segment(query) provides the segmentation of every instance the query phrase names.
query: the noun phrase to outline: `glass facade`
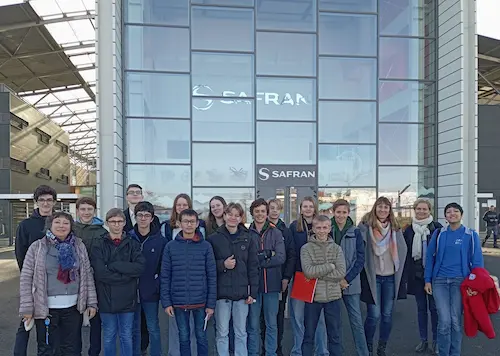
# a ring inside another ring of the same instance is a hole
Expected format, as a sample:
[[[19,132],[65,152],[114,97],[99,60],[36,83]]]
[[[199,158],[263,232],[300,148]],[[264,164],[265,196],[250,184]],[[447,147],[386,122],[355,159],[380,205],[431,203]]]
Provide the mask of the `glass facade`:
[[[140,183],[144,188],[146,197],[159,207],[170,208],[176,194],[183,192],[191,194],[196,209],[206,213],[210,196],[219,195],[246,205],[260,193],[259,182],[268,178],[258,167],[312,167],[316,183],[313,190],[320,202],[331,202],[343,196],[354,205],[353,216],[357,219],[370,208],[377,196],[383,195],[392,199],[403,215],[409,215],[408,207],[419,195],[434,199],[436,182],[435,164],[436,160],[436,0],[401,0],[396,4],[390,0],[291,0],[284,2],[273,0],[126,0],[124,4],[124,72],[125,146],[128,183]]]

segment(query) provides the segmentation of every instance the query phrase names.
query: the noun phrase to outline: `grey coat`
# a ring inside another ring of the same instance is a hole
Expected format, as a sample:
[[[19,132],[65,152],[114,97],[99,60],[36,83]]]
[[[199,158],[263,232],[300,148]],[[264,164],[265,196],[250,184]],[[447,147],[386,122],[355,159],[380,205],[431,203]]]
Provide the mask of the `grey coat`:
[[[376,304],[377,299],[376,277],[374,255],[371,239],[369,235],[369,226],[361,222],[358,226],[365,242],[365,265],[361,277],[361,300],[366,303],[371,304]],[[394,299],[402,299],[406,298],[406,280],[404,277],[404,268],[407,252],[407,247],[401,229],[396,233],[397,241],[398,254],[400,262],[400,266],[398,270],[395,274],[395,292]]]
[[[343,295],[353,295],[361,293],[361,287],[360,274],[363,268],[365,260],[365,251],[363,238],[358,228],[350,226],[342,238],[340,244],[346,260],[346,274],[345,279],[349,282],[349,287],[343,290]]]

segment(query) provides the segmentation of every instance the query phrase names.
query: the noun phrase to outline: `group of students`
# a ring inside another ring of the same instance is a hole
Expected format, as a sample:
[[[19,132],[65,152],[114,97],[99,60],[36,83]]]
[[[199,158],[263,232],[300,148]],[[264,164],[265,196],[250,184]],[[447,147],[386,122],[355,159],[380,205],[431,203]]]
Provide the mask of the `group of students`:
[[[421,343],[414,350],[419,353],[428,352],[442,356],[460,355],[462,333],[460,284],[475,267],[484,267],[477,233],[461,224],[463,209],[456,203],[447,204],[444,212],[448,227],[442,227],[431,215],[432,208],[429,200],[419,199],[414,203],[415,218],[403,232],[395,217],[391,203],[386,197],[379,197],[357,227],[350,217],[350,203],[339,198],[333,205],[330,216],[318,214],[316,201],[310,196],[300,202],[300,218],[287,227],[280,217],[282,201],[257,199],[250,206],[251,224],[245,224],[245,211],[239,203],[226,203],[223,197],[215,196],[210,200],[208,221],[200,220],[188,195],[180,194],[175,198],[170,220],[160,223],[150,202],[143,201],[142,187],[132,183],[126,189],[128,209],[113,208],[105,214],[105,222],[95,216],[96,202],[84,196],[77,201],[77,220],[67,213],[53,211],[57,196],[55,190],[47,186],[39,186],[33,194],[38,208],[18,226],[15,250],[20,270],[20,313],[22,320],[16,336],[14,356],[26,356],[30,325],[35,324],[39,356],[54,355],[76,356],[82,353],[81,326],[90,324],[90,341],[89,356],[100,355],[103,340],[104,356],[116,356],[118,338],[121,356],[141,356],[148,351],[151,356],[162,356],[159,316],[159,305],[169,317],[169,356],[208,355],[207,323],[214,318],[216,353],[221,356],[283,355],[282,343],[285,305],[289,301],[294,344],[290,355],[343,355],[341,305],[344,301],[358,356],[384,356],[392,327],[392,314],[395,301],[409,294],[415,294]],[[296,272],[302,272],[306,278],[317,280],[312,304],[289,297]],[[367,303],[367,315],[363,325],[360,301]],[[431,315],[432,342],[428,342],[428,311]],[[373,343],[377,325],[380,329],[376,348]]]

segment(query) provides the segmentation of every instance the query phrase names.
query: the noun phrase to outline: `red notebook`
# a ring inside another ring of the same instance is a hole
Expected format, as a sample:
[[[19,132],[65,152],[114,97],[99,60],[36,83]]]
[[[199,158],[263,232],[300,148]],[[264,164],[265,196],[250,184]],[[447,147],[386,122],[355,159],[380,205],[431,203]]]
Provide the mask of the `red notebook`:
[[[299,300],[309,303],[312,303],[314,299],[314,296],[317,283],[317,279],[307,279],[303,272],[296,272],[294,277],[292,290],[290,297]]]

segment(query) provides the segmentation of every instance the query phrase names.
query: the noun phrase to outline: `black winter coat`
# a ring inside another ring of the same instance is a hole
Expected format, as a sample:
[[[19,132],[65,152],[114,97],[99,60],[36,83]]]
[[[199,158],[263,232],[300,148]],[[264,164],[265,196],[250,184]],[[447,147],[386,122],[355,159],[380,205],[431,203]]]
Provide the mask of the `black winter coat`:
[[[284,240],[286,252],[286,258],[285,262],[282,266],[282,278],[290,281],[294,275],[296,267],[297,255],[295,247],[295,243],[292,236],[290,230],[286,226],[284,222],[280,218],[275,226],[282,232]]]
[[[45,228],[46,218],[45,216],[41,216],[38,209],[35,209],[30,217],[22,221],[19,225],[16,232],[15,247],[15,253],[18,265],[21,271],[23,265],[24,259],[28,250],[29,246],[34,242],[44,237],[46,232]]]

